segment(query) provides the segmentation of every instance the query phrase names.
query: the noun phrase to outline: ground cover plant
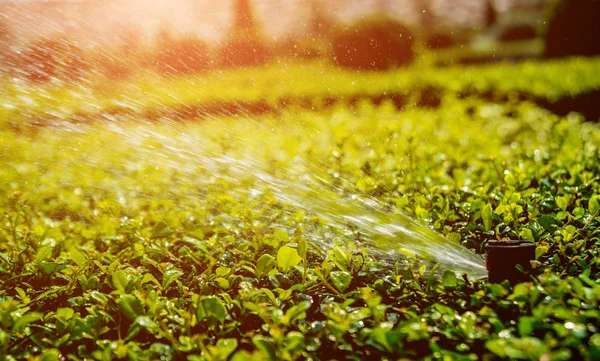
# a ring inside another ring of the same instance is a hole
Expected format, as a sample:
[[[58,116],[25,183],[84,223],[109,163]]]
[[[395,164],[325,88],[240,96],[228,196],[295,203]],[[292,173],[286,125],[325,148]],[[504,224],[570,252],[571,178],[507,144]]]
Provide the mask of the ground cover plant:
[[[351,108],[342,103],[317,112],[290,108],[276,115],[216,117],[196,122],[157,121],[100,118],[87,124],[52,123],[44,127],[11,127],[20,113],[5,107],[0,134],[0,210],[0,351],[5,359],[186,360],[467,359],[595,359],[600,357],[598,255],[600,128],[576,114],[558,116],[529,102],[516,99],[500,104],[445,89],[436,110],[409,105],[400,113],[390,99],[377,105],[364,99]],[[387,213],[406,213],[480,255],[489,240],[525,239],[536,242],[536,258],[529,282],[492,284],[463,277],[449,269],[435,271],[431,263],[408,252],[393,260],[364,241],[361,228],[349,222],[342,228],[331,226],[322,214],[286,201],[267,180],[273,177],[293,185],[302,183],[307,175],[317,176],[322,198],[332,191],[349,203],[356,196],[375,200]],[[520,66],[521,74],[545,74],[544,95],[593,85],[597,78],[576,69],[597,66],[597,60],[574,60]],[[473,86],[536,90],[520,77],[501,78],[508,68],[503,65],[467,71]],[[459,70],[434,70],[432,78],[449,85]],[[44,87],[32,108],[44,111]],[[351,85],[349,74],[340,82]],[[571,69],[573,78],[561,76]]]
[[[211,116],[227,114],[231,104],[246,105],[246,110],[251,108],[274,111],[283,105],[303,104],[310,108],[318,109],[335,102],[349,103],[359,98],[377,99],[384,97],[395,99],[402,105],[425,98],[425,103],[437,104],[438,94],[447,91],[469,94],[487,94],[492,98],[529,98],[551,104],[567,99],[584,95],[600,88],[598,77],[589,75],[600,72],[600,58],[569,58],[544,62],[532,60],[514,64],[498,64],[474,68],[459,66],[435,68],[426,63],[410,68],[386,72],[362,73],[338,69],[325,63],[285,63],[249,71],[242,69],[175,77],[162,77],[152,72],[144,73],[135,78],[121,81],[92,76],[84,82],[77,83],[57,81],[46,84],[31,84],[6,77],[0,82],[5,105],[0,111],[4,119],[28,118],[35,121],[72,120],[86,120],[91,117],[109,117],[132,114],[136,117],[160,118],[161,112],[172,109],[185,110],[197,106],[216,107],[217,111],[209,112]],[[169,118],[178,118],[176,111]]]
[[[146,1],[136,2],[11,2],[0,5],[0,170],[0,360],[232,360],[600,360],[599,314],[600,116],[600,57],[593,58],[593,17],[598,0],[562,0],[505,11],[494,1],[482,1],[480,16],[456,3],[414,1],[412,22],[408,6],[391,1],[372,2],[373,16],[353,2],[293,1],[175,2]],[[520,280],[489,283],[485,266],[486,246],[514,239],[532,241],[536,259],[516,269]],[[517,27],[530,31],[518,41],[502,42]]]

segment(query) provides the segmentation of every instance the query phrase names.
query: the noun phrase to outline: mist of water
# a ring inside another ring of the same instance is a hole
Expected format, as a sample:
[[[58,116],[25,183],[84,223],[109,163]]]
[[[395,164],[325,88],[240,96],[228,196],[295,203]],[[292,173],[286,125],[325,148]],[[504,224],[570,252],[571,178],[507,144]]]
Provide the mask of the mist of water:
[[[203,135],[187,133],[172,137],[142,127],[133,133],[115,126],[114,131],[126,135],[127,142],[144,151],[149,159],[158,157],[169,160],[171,167],[198,185],[207,185],[222,180],[235,185],[230,195],[255,196],[269,192],[281,202],[291,207],[319,217],[327,226],[336,228],[342,232],[354,229],[359,231],[362,244],[378,255],[388,259],[401,262],[413,255],[426,261],[438,264],[438,271],[451,270],[459,275],[466,274],[472,279],[481,279],[488,275],[482,258],[459,244],[450,241],[405,214],[389,209],[375,198],[356,195],[344,195],[340,187],[331,185],[322,174],[319,166],[297,155],[291,162],[281,165],[276,175],[269,169],[269,161],[259,156],[269,145],[267,133],[258,149],[248,149],[234,155],[224,155],[201,145],[211,143]],[[307,235],[311,240],[330,248],[333,242],[322,235]],[[154,145],[158,141],[163,147],[145,148],[141,145],[150,139]],[[208,177],[199,176],[195,171],[200,168],[205,169]]]
[[[360,230],[361,238],[367,241],[366,245],[371,248],[384,253],[390,258],[400,260],[408,254],[415,255],[438,264],[441,270],[451,270],[458,274],[466,274],[472,279],[481,279],[487,276],[486,268],[481,258],[459,244],[451,242],[435,232],[402,213],[393,213],[384,211],[383,206],[373,199],[366,199],[355,196],[345,198],[334,192],[328,191],[319,187],[311,186],[311,181],[300,183],[285,183],[276,179],[262,178],[274,191],[278,199],[305,211],[316,214],[330,225],[335,227],[342,228],[352,225]]]

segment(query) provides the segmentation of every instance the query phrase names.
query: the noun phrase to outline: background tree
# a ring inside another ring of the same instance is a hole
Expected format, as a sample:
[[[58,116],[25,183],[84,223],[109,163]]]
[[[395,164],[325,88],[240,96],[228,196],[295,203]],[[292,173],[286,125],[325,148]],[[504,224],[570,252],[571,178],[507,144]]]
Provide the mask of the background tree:
[[[0,18],[0,70],[6,70],[9,64],[13,53],[12,49],[14,40],[12,32],[10,28],[4,19]]]
[[[210,67],[210,59],[208,47],[205,42],[191,34],[181,38],[173,39],[160,48],[159,48],[154,60],[154,65],[162,75],[176,75],[196,73],[207,71]]]
[[[311,16],[310,23],[309,34],[314,37],[324,37],[328,36],[331,32],[333,25],[332,19],[327,13],[324,8],[323,4],[321,0],[311,0],[310,3]]]
[[[486,0],[485,7],[485,24],[486,28],[489,28],[493,26],[497,23],[497,13],[494,5],[493,0]]]
[[[432,29],[435,23],[434,14],[433,16],[430,0],[418,0],[417,4],[418,8],[419,16],[419,25],[421,29],[421,34],[429,34],[434,29]]]
[[[250,0],[235,0],[234,5],[234,21],[233,28],[228,38],[219,51],[220,62],[223,67],[240,67],[262,65],[266,63],[270,57],[270,53],[266,45],[262,40],[254,15]]]
[[[340,67],[369,70],[385,70],[397,66],[409,64],[414,59],[413,46],[413,35],[410,30],[398,22],[385,16],[375,16],[338,29],[332,37],[332,58],[334,63]]]
[[[598,34],[600,34],[600,22],[598,18],[600,14],[600,0],[561,0],[555,6],[552,12],[548,27],[545,36],[545,57],[561,57],[573,55],[582,55],[587,56],[600,55],[600,41],[598,41]]]
[[[256,30],[254,16],[250,0],[235,0],[234,7],[234,35],[236,35],[255,32]]]
[[[308,60],[319,58],[327,55],[330,51],[331,46],[329,38],[333,30],[334,22],[324,6],[323,0],[310,0],[310,17],[305,30],[302,34],[297,34],[288,38],[283,42],[282,53],[285,56],[290,56],[297,59]]]

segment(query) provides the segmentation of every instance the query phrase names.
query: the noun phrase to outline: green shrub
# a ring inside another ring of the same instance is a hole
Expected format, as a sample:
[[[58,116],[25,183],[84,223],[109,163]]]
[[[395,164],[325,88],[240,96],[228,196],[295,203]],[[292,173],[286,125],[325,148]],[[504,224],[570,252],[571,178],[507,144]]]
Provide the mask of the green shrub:
[[[375,17],[338,29],[334,34],[332,40],[332,52],[333,62],[337,65],[345,68],[375,70],[384,70],[397,66],[409,64],[414,59],[413,46],[413,36],[411,31],[401,24],[389,18]]]

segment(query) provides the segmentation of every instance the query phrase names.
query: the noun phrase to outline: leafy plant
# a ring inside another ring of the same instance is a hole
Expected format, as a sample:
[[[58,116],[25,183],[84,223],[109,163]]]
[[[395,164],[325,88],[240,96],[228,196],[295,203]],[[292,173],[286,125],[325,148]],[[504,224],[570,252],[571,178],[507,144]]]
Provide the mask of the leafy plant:
[[[0,351],[6,360],[35,359],[291,360],[362,359],[596,359],[600,353],[599,296],[600,128],[575,114],[560,117],[525,100],[496,101],[460,95],[466,84],[484,91],[494,88],[506,92],[525,90],[546,96],[583,92],[598,86],[596,59],[577,59],[548,63],[522,63],[514,69],[500,65],[465,73],[462,69],[432,70],[429,81],[444,85],[440,106],[434,110],[406,105],[408,112],[399,112],[393,100],[347,102],[311,111],[292,110],[258,118],[206,119],[202,122],[138,122],[130,120],[36,127],[7,125],[22,118],[4,119],[0,133]],[[383,252],[375,246],[362,216],[392,218],[402,211],[446,236],[447,241],[484,254],[486,241],[522,238],[536,242],[536,254],[530,282],[493,284],[469,278],[431,262],[424,252],[397,244],[399,253]],[[217,96],[251,98],[257,94],[229,85],[254,79],[257,89],[269,83],[275,98],[289,94],[331,94],[380,93],[386,86],[395,91],[423,85],[414,72],[352,76],[332,70],[336,82],[315,85],[306,80],[279,88],[269,82],[283,73],[276,68],[253,76],[224,74],[213,90]],[[163,79],[155,88],[143,80],[153,102],[166,99],[167,89],[176,93],[171,97],[185,103],[197,99],[188,80]],[[49,98],[32,94],[30,111],[50,112],[58,106],[56,94],[64,91],[70,113],[95,102],[68,103],[71,92],[48,88]],[[332,215],[345,209],[328,198],[350,202],[365,200],[377,211],[334,225]],[[20,89],[2,99],[21,110]],[[127,97],[141,88],[132,84],[118,96]],[[139,108],[149,109],[150,100],[140,99]],[[96,102],[110,104],[111,98]]]

